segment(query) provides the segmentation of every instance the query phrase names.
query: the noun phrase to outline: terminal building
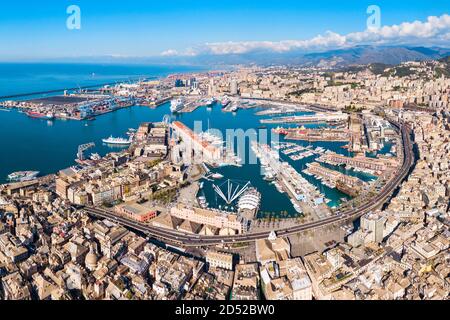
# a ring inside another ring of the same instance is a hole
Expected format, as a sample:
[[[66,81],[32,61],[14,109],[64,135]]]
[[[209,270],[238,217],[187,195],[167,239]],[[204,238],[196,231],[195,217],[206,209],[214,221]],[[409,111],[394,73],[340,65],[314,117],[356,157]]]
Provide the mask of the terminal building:
[[[393,160],[373,158],[369,158],[364,156],[358,156],[353,158],[334,153],[329,153],[320,157],[318,161],[338,165],[344,165],[352,167],[357,169],[368,170],[372,171],[375,173],[382,173],[389,169],[394,169],[397,165],[397,161]]]
[[[195,234],[200,234],[210,236],[218,235],[227,236],[245,233],[248,229],[248,220],[238,215],[217,210],[213,210],[188,207],[182,204],[179,204],[171,209],[169,214],[157,218],[152,221],[153,226],[157,227],[173,229]]]
[[[204,139],[200,137],[184,124],[178,121],[172,123],[174,134],[182,140],[189,155],[192,158],[191,161],[206,162],[212,164],[216,164],[220,162],[223,157],[223,150],[220,148],[213,145]]]

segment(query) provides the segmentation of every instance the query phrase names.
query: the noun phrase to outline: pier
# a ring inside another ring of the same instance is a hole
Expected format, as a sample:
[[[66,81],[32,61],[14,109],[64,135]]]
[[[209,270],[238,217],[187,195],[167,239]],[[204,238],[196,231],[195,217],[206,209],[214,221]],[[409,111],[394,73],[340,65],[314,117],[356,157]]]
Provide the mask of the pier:
[[[359,155],[355,157],[348,157],[331,152],[323,155],[316,161],[326,163],[328,164],[338,166],[344,165],[351,168],[380,176],[384,173],[390,170],[395,170],[398,165],[398,161],[395,159],[387,159],[371,158]]]
[[[346,129],[317,129],[295,128],[277,128],[272,131],[280,135],[284,135],[286,140],[302,141],[315,142],[321,141],[336,142],[348,142],[352,140],[352,135],[350,131]]]
[[[103,83],[94,85],[73,87],[69,88],[56,89],[52,90],[41,91],[25,93],[14,94],[12,95],[0,96],[0,100],[11,99],[26,97],[44,95],[56,93],[61,93],[65,91],[79,91],[83,89],[92,89],[101,87],[106,86],[116,85],[118,83],[116,82],[110,82],[108,83]],[[141,78],[139,79],[128,79],[128,81],[135,81],[144,80]]]
[[[308,168],[303,171],[304,173],[309,175],[313,175],[320,180],[322,180],[322,183],[331,188],[335,188],[353,197],[357,196],[363,189],[367,184],[363,181],[356,177],[349,176],[337,171],[333,170],[323,167],[318,163],[307,164]]]

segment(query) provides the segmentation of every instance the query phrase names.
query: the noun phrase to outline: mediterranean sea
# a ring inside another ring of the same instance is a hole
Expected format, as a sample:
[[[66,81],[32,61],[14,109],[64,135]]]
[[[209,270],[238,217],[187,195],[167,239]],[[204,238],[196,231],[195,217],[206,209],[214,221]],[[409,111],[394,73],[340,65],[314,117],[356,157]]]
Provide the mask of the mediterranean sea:
[[[0,97],[7,96],[54,90],[63,90],[67,88],[74,88],[99,85],[106,83],[112,83],[118,81],[126,81],[131,79],[148,78],[166,76],[173,73],[178,73],[204,70],[204,68],[197,67],[169,66],[124,65],[104,64],[33,63],[0,63]]]

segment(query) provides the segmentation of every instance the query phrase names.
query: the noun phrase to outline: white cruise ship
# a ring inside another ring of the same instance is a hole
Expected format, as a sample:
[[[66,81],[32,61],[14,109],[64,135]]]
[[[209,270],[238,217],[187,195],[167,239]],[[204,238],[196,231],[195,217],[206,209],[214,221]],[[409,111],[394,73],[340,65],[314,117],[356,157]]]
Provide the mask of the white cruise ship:
[[[131,139],[117,138],[115,138],[111,136],[111,137],[102,140],[104,144],[105,143],[107,144],[122,145],[129,145],[132,143]]]
[[[41,173],[38,171],[19,171],[21,172],[16,172],[12,173],[7,177],[9,182],[24,182],[33,180]]]

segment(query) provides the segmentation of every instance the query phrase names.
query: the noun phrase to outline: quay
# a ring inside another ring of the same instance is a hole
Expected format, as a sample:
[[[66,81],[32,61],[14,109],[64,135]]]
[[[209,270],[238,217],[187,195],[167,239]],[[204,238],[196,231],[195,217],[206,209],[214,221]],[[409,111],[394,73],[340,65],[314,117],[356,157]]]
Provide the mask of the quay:
[[[282,104],[278,104],[278,108],[269,108],[266,110],[260,111],[255,113],[255,115],[260,116],[276,115],[293,114],[299,112],[307,112],[309,111],[306,106],[288,105]]]
[[[307,164],[307,168],[303,171],[305,174],[312,175],[316,176],[319,180],[322,180],[322,183],[328,186],[339,190],[353,197],[357,197],[367,185],[367,184],[359,178],[346,175],[340,172],[323,167],[319,163],[315,162],[316,163]]]
[[[337,142],[348,142],[352,140],[352,135],[350,131],[346,129],[307,129],[303,127],[301,128],[283,128],[279,128],[273,129],[273,132],[285,136],[286,141],[287,140],[301,141],[316,142],[320,141]]]

